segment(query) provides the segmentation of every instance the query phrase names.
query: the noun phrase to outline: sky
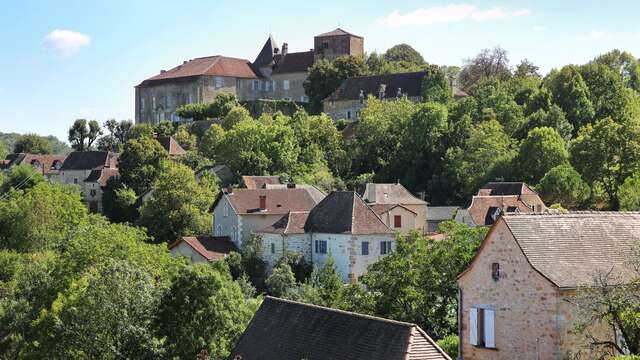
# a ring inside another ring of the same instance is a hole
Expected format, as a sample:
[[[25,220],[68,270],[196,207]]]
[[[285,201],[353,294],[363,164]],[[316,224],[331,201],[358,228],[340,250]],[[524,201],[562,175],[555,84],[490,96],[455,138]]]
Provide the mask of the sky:
[[[500,46],[506,50],[513,67],[525,57],[541,68],[542,73],[569,63],[581,64],[604,52],[618,47],[640,57],[640,25],[635,17],[640,11],[640,1],[545,1],[349,1],[341,0],[268,2],[264,1],[186,0],[37,1],[25,0],[1,0],[0,29],[0,132],[52,134],[65,141],[69,127],[76,118],[96,119],[101,123],[110,118],[121,120],[134,118],[134,86],[143,80],[192,58],[217,54],[253,60],[271,32],[278,43],[288,42],[290,51],[304,51],[313,47],[313,36],[340,27],[365,38],[365,52],[381,52],[396,44],[407,43],[420,52],[428,63],[443,65],[459,65],[485,48]]]

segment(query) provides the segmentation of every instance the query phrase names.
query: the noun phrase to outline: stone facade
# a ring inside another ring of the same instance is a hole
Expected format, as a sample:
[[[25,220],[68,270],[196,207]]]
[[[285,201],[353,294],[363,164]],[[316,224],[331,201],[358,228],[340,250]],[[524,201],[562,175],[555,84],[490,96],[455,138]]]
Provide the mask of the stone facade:
[[[492,228],[470,267],[457,279],[460,290],[459,303],[459,315],[460,359],[469,360],[510,360],[515,359],[548,360],[563,360],[570,352],[576,354],[578,359],[591,359],[593,355],[587,352],[585,337],[573,334],[576,308],[566,300],[574,293],[561,290],[538,272],[531,266],[504,221],[498,221]],[[470,326],[472,309],[486,309],[494,311],[495,346],[490,348],[470,344],[471,331]],[[494,264],[499,264],[499,275],[494,279]],[[591,329],[599,334],[606,329]]]
[[[418,214],[404,206],[396,206],[379,215],[382,220],[387,226],[396,231],[407,234],[411,230],[418,229]],[[396,217],[399,217],[400,221],[400,225],[398,228],[396,225]]]

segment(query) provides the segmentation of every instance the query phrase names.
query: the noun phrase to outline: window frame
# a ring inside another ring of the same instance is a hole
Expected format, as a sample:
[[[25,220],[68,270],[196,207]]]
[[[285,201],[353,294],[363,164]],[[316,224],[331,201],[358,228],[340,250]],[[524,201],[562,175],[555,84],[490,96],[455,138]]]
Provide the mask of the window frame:
[[[369,255],[369,241],[363,241],[361,244],[361,255]]]
[[[472,306],[469,311],[469,341],[472,346],[479,348],[496,349],[495,314],[495,309],[484,306]]]
[[[400,215],[394,215],[393,219],[394,221],[394,228],[402,228],[402,216]]]
[[[290,90],[290,81],[288,80],[283,80],[283,90]]]
[[[318,254],[327,254],[327,241],[325,240],[315,240],[315,253]]]

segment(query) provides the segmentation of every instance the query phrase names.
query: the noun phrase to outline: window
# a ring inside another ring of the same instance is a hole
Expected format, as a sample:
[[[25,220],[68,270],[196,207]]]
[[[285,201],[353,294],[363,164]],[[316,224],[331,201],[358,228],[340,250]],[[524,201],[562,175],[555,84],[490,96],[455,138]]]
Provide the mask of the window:
[[[144,112],[145,110],[145,99],[143,98],[141,98],[141,111]]]
[[[271,243],[271,253],[274,254],[275,252],[275,243]]]
[[[316,240],[315,243],[315,252],[319,254],[326,254],[327,252],[327,241],[323,240]]]
[[[369,242],[363,242],[361,243],[362,249],[362,255],[369,255]]]
[[[289,97],[283,97],[282,100],[287,101],[291,101],[291,98]]]
[[[260,81],[258,80],[253,80],[252,85],[252,90],[260,90]]]
[[[227,217],[229,212],[228,209],[228,205],[226,202],[224,205],[223,212],[223,216],[226,217]]]
[[[346,112],[346,117],[347,119],[351,119],[352,118],[352,114],[350,110]]]
[[[90,196],[95,197],[97,194],[97,190],[95,189],[91,189],[90,192]]]
[[[283,88],[284,90],[288,90],[290,89],[290,85],[289,80],[283,80]]]
[[[154,95],[152,98],[152,110],[155,110],[156,108],[156,98]]]
[[[215,83],[214,83],[215,88],[220,88],[224,87],[224,78],[220,77],[215,77],[214,79]]]
[[[236,79],[236,88],[238,89],[242,89],[242,81],[240,79]]]
[[[78,184],[78,178],[74,178],[74,184]]]
[[[272,85],[270,86],[272,86],[272,90],[275,91],[276,91],[276,86],[277,82],[274,80],[271,81]]]
[[[323,41],[322,45],[322,49],[328,49],[329,47],[329,42],[327,41]]]
[[[270,91],[271,83],[270,81],[265,81],[265,91]]]
[[[500,267],[499,263],[492,263],[492,278],[494,281],[498,281],[500,277]]]
[[[221,236],[222,234],[222,230],[221,225],[218,225],[216,228],[216,236]]]
[[[470,321],[469,325],[470,333],[470,343],[475,346],[489,348],[495,348],[495,311],[491,309],[479,308],[470,308]]]
[[[402,226],[402,220],[401,215],[394,215],[394,228],[401,228]]]
[[[302,95],[300,98],[300,102],[305,103],[309,101],[307,96],[306,95]]]
[[[392,250],[392,248],[391,241],[382,241],[380,245],[380,253],[381,255],[385,255],[391,252]]]

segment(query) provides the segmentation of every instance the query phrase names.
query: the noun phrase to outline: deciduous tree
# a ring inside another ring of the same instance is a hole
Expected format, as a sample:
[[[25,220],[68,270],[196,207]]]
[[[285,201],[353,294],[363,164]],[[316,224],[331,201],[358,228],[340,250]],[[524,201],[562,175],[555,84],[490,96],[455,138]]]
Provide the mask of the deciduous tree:
[[[90,150],[93,144],[102,133],[100,126],[96,120],[92,120],[88,121],[84,119],[77,119],[68,131],[68,139],[75,151],[86,151]]]
[[[573,169],[572,165],[564,164],[555,167],[548,171],[542,178],[536,188],[543,200],[547,204],[559,204],[564,208],[572,210],[584,206],[590,195],[590,187],[582,178],[578,172]]]

